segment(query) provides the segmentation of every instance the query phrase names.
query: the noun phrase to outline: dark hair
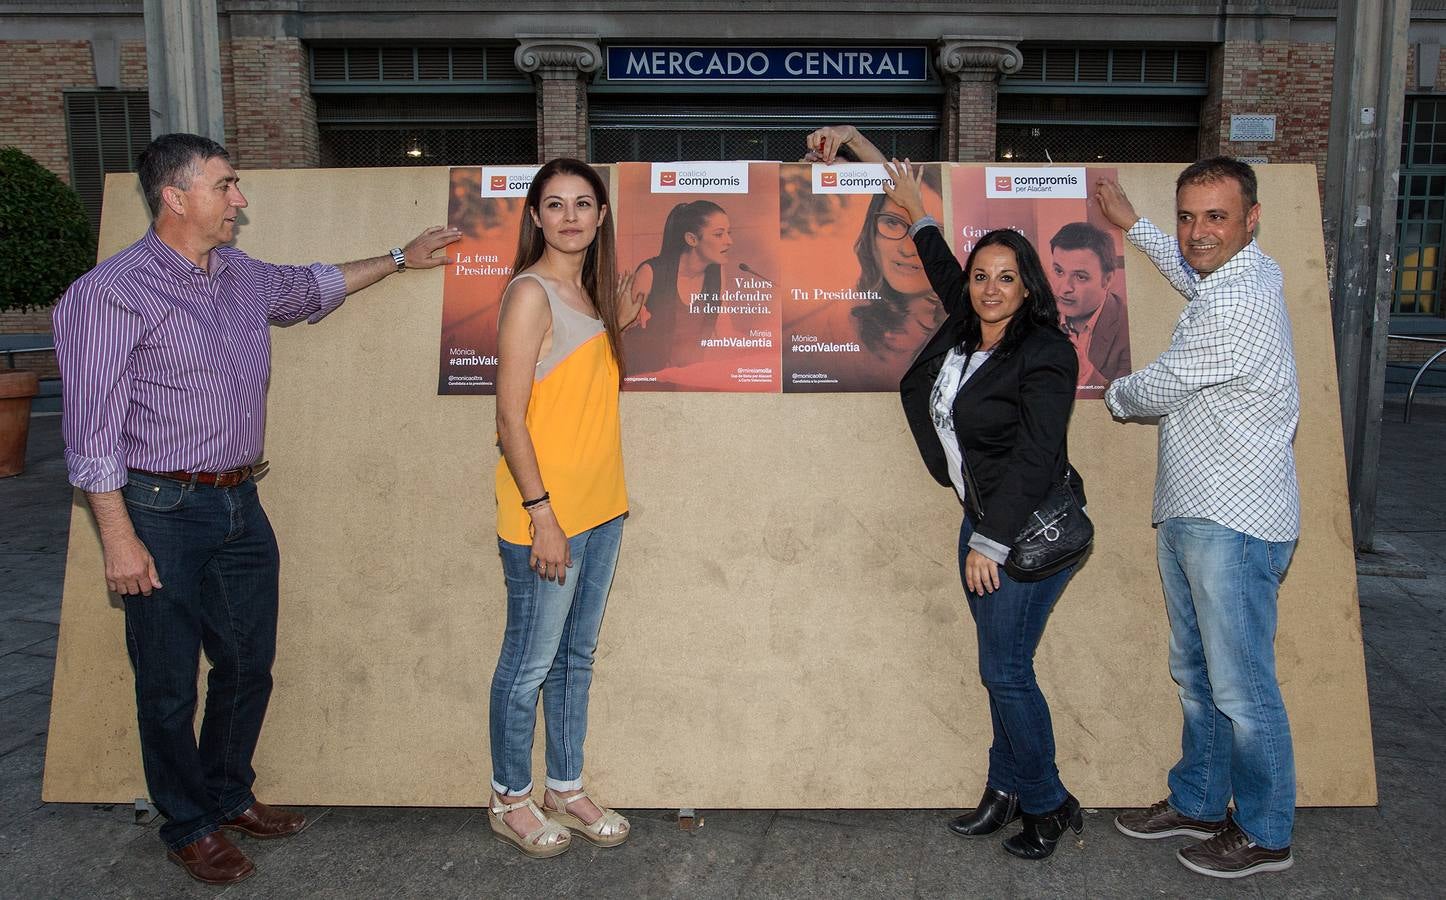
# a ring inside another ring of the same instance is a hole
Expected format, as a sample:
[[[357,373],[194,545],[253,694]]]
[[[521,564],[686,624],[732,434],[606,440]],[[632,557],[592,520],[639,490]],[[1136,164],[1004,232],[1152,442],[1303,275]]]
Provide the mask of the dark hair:
[[[1025,237],[1011,229],[998,229],[986,233],[973,247],[964,267],[965,283],[964,313],[966,317],[963,344],[971,352],[978,347],[982,339],[980,321],[968,293],[976,256],[983,249],[993,246],[1003,246],[1014,253],[1022,286],[1027,295],[1021,308],[1008,322],[1003,336],[994,349],[995,355],[1003,357],[1012,353],[1035,328],[1042,327],[1061,330],[1056,300],[1035,248]]]
[[[1247,211],[1258,203],[1257,180],[1253,169],[1250,165],[1228,156],[1217,156],[1195,162],[1181,172],[1176,181],[1177,194],[1183,186],[1215,182],[1226,179],[1236,180],[1245,200],[1245,207]]]
[[[206,161],[218,157],[229,161],[229,155],[222,145],[206,137],[187,133],[169,133],[153,139],[141,153],[138,160],[138,175],[147,204],[154,219],[160,213],[162,189],[172,186],[184,191],[189,189],[192,179],[199,174]]]
[[[658,255],[647,261],[653,271],[653,279],[648,300],[677,303],[682,299],[677,296],[677,274],[681,256],[691,248],[686,239],[687,234],[700,235],[706,220],[716,214],[726,215],[726,211],[718,204],[708,200],[698,200],[675,205],[666,218]],[[721,292],[721,265],[712,262],[705,268],[702,285],[703,293],[717,294]],[[650,310],[659,308],[650,302]]]
[[[853,248],[860,266],[860,275],[856,286],[857,290],[877,293],[880,299],[853,309],[851,314],[857,321],[861,341],[871,349],[877,348],[887,333],[901,329],[908,317],[908,304],[910,298],[897,292],[889,285],[876,256],[875,241],[875,219],[888,200],[887,194],[879,193],[872,198]],[[940,167],[924,166],[920,176],[921,184],[940,194],[941,190]],[[900,240],[912,240],[906,236]],[[942,319],[942,305],[939,311]]]
[[[617,293],[616,276],[615,241],[611,209],[606,184],[594,169],[586,163],[572,158],[556,158],[542,166],[533,178],[526,197],[513,269],[514,275],[535,264],[543,255],[546,243],[542,230],[534,222],[531,213],[539,211],[542,192],[552,178],[562,175],[577,176],[588,182],[603,214],[594,239],[586,251],[582,273],[583,286],[598,311],[621,374],[624,370],[621,329],[618,320],[620,300]]]
[[[1081,221],[1065,224],[1053,237],[1050,242],[1051,249],[1069,251],[1084,249],[1092,250],[1100,261],[1101,275],[1109,275],[1117,268],[1115,244],[1108,234],[1090,223]]]

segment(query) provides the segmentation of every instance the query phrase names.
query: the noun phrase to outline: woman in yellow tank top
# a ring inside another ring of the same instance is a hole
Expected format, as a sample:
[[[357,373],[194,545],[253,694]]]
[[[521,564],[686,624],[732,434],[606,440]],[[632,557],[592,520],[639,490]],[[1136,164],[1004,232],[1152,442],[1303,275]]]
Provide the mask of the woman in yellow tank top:
[[[530,185],[511,282],[500,305],[497,431],[502,457],[497,468],[498,540],[508,595],[507,624],[490,695],[490,731],[493,771],[489,821],[495,836],[533,857],[553,857],[569,848],[571,831],[600,846],[617,846],[629,835],[626,819],[593,802],[582,789],[583,746],[594,652],[617,557],[626,505],[618,414],[621,332],[637,315],[641,298],[633,296],[628,279],[616,280],[613,228],[605,183],[588,164],[561,157],[542,167]],[[532,800],[532,745],[538,693],[542,694],[546,733],[546,787],[541,810]]]

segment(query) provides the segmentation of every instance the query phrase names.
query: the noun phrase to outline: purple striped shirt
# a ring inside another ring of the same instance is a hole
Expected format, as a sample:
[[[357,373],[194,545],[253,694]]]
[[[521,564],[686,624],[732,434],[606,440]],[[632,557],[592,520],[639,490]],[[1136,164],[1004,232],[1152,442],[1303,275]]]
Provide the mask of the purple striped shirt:
[[[220,472],[257,462],[262,456],[270,356],[269,323],[316,322],[341,305],[346,293],[344,277],[334,265],[284,266],[260,262],[227,245],[210,252],[209,271],[196,267],[149,230],[139,241],[108,259],[70,285],[53,313],[54,340],[63,383],[63,430],[70,483],[91,493],[117,490],[127,482],[127,468],[155,471]]]

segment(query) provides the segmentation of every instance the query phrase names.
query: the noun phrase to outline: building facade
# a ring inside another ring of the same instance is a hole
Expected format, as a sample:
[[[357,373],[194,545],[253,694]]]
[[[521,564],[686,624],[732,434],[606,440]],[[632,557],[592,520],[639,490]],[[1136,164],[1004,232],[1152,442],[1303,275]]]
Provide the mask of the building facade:
[[[239,168],[440,165],[527,163],[567,154],[595,161],[705,159],[798,159],[806,132],[823,123],[856,123],[887,152],[916,159],[1183,163],[1220,152],[1260,163],[1311,163],[1324,180],[1333,75],[1336,0],[1075,0],[1071,2],[796,0],[534,2],[525,5],[495,0],[203,0],[215,41],[198,69],[218,81],[226,144]],[[19,146],[77,188],[96,222],[105,173],[129,170],[152,132],[146,25],[183,0],[0,0],[0,143]],[[1440,49],[1446,34],[1446,0],[1416,0],[1410,28],[1398,234],[1400,261],[1394,312],[1404,321],[1446,322],[1441,290],[1446,209],[1446,74]],[[0,316],[0,331],[49,331],[45,314],[26,316]]]

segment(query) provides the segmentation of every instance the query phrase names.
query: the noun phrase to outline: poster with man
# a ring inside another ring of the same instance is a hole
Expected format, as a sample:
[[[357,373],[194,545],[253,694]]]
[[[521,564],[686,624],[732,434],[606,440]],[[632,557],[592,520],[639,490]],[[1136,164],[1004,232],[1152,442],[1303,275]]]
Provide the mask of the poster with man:
[[[1062,324],[1080,357],[1077,398],[1101,399],[1110,382],[1131,372],[1122,233],[1088,202],[1088,186],[1101,177],[1115,179],[1115,168],[1056,167],[1042,168],[958,166],[951,173],[954,252],[964,261],[977,238],[995,228],[1015,228],[1036,247],[1057,299]]]
[[[539,166],[480,167],[451,168],[448,225],[462,231],[462,238],[453,246],[453,263],[444,269],[443,301],[438,394],[495,394],[497,364],[497,328],[501,297],[511,277],[525,197]]]
[[[781,245],[784,259],[782,291],[784,342],[782,350],[784,392],[839,392],[894,391],[913,356],[946,316],[928,281],[908,230],[909,216],[882,192],[888,177],[881,164],[841,163],[832,165],[786,165],[781,172]],[[922,166],[923,197],[926,211],[943,220],[941,164]]]
[[[680,162],[676,163],[621,163],[617,167],[618,270],[633,273],[632,289],[645,297],[637,322],[624,333],[627,390],[779,392],[779,339],[781,324],[773,280],[778,269],[778,167],[776,163],[722,162]]]

